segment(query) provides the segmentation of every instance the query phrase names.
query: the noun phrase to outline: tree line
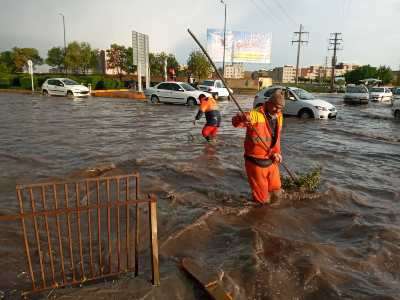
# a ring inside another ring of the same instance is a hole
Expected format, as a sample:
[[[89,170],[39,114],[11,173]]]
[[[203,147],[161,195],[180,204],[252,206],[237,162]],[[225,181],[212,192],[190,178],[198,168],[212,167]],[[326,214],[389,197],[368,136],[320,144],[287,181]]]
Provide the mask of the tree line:
[[[34,48],[21,48],[15,47],[10,50],[0,52],[0,73],[20,73],[27,70],[27,61],[32,60],[35,66],[45,63],[52,67],[57,69],[60,73],[66,72],[74,74],[88,74],[89,72],[96,73],[100,72],[99,68],[100,56],[100,50],[92,48],[89,43],[74,41],[68,44],[66,48],[62,47],[53,47],[47,51],[47,56],[45,59],[40,56],[38,50]],[[149,53],[149,60],[150,72],[152,76],[163,76],[165,60],[167,61],[167,70],[174,69],[177,75],[184,76],[192,75],[199,79],[208,78],[212,71],[212,68],[206,57],[199,51],[193,51],[189,56],[187,63],[187,67],[182,69],[174,54],[164,52],[158,53]],[[122,79],[123,74],[134,74],[137,68],[133,64],[133,52],[132,47],[126,47],[122,45],[115,44],[111,44],[110,48],[106,50],[106,57],[107,67],[113,69],[118,76]]]

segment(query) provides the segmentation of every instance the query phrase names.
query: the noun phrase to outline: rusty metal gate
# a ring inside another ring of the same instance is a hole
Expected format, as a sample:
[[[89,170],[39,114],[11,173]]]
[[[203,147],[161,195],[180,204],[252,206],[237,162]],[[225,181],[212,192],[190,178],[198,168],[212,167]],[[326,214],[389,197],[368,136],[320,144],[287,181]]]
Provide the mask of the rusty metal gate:
[[[83,283],[87,281],[115,276],[128,272],[134,272],[137,277],[139,270],[139,245],[141,238],[141,210],[145,209],[143,205],[148,204],[148,218],[152,273],[152,284],[159,285],[159,277],[156,198],[150,194],[147,199],[139,199],[139,174],[128,175],[92,178],[71,182],[52,182],[24,185],[17,185],[16,189],[20,212],[16,215],[0,217],[0,221],[20,219],[22,228],[24,245],[29,273],[32,286],[31,290],[23,292],[23,296],[35,292],[39,292],[47,289]]]

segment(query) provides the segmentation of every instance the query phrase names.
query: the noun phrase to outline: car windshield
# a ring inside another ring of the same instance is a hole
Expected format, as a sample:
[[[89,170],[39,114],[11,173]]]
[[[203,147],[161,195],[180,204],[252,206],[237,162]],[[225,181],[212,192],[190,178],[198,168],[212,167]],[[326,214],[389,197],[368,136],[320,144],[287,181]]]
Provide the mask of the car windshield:
[[[384,92],[384,88],[373,88],[372,87],[371,92]]]
[[[196,91],[196,89],[190,85],[186,83],[182,83],[180,84],[183,89],[187,91]]]
[[[396,95],[400,95],[400,88],[396,88],[394,91],[395,96]]]
[[[346,93],[368,93],[368,91],[366,87],[362,86],[349,86],[347,87],[346,88]]]
[[[78,83],[72,80],[68,79],[64,79],[63,81],[62,79],[63,83],[65,83],[67,85],[80,85]]]
[[[214,86],[214,81],[210,80],[206,80],[202,82],[201,85],[210,86]]]
[[[314,100],[314,96],[308,92],[302,89],[292,89],[291,91],[297,95],[300,99],[305,100]]]

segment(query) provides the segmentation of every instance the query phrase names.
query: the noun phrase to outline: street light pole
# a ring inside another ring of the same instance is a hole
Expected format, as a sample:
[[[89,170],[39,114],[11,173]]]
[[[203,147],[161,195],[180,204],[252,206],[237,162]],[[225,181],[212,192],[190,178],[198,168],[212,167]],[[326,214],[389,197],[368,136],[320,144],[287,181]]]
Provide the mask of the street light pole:
[[[224,0],[220,0],[221,3],[224,4],[224,30],[223,41],[224,45],[223,50],[223,68],[222,66],[223,71],[222,73],[225,78],[225,62],[226,38],[226,20],[227,10],[227,6]]]
[[[65,18],[63,14],[61,13],[58,14],[62,16],[63,24],[63,28],[64,44],[64,58],[65,60],[66,52],[66,41],[65,26]],[[64,64],[65,72],[66,74],[66,69]]]

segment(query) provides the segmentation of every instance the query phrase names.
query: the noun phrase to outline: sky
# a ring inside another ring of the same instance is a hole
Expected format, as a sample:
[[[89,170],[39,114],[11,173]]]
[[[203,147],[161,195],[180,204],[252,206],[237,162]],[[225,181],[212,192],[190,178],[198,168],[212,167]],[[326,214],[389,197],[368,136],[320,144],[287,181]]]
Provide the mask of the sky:
[[[186,30],[190,28],[205,46],[207,28],[223,28],[224,16],[224,7],[220,0],[115,0],[111,1],[99,0],[0,0],[0,52],[16,47],[33,47],[38,49],[42,57],[46,57],[48,49],[54,46],[63,46],[63,30],[61,13],[65,15],[67,43],[73,41],[82,41],[89,42],[93,48],[106,49],[113,43],[131,46],[131,30],[149,34],[151,52],[166,52],[173,53],[181,64],[186,64],[190,52],[198,49]],[[326,56],[333,55],[328,49],[330,33],[341,31],[343,39],[343,50],[338,52],[338,61],[361,64],[388,65],[398,71],[400,64],[400,32],[399,28],[400,0],[225,0],[227,7],[227,29],[239,31],[261,32],[272,33],[272,54],[271,65],[247,65],[247,69],[270,68],[287,64],[295,65],[297,49],[291,42],[294,38],[293,31],[298,31],[300,23],[309,34],[309,43],[302,48],[300,66],[324,64]]]

